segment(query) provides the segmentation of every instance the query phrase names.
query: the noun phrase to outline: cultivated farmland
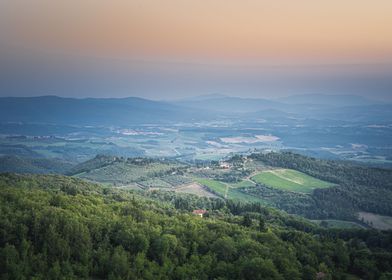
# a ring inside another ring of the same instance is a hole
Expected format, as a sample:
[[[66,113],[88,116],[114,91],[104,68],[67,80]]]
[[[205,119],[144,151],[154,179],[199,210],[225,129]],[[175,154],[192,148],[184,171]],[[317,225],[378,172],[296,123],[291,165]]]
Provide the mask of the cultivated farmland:
[[[320,180],[298,171],[289,169],[274,169],[264,171],[256,175],[251,178],[254,182],[272,187],[289,191],[304,193],[312,193],[314,189],[321,188],[328,188],[334,185],[331,183]]]
[[[265,201],[260,198],[247,194],[241,191],[241,188],[237,187],[238,188],[234,188],[229,185],[225,183],[214,180],[208,179],[196,179],[197,182],[202,185],[206,187],[216,194],[226,199],[239,200],[251,202],[259,202],[264,203]]]

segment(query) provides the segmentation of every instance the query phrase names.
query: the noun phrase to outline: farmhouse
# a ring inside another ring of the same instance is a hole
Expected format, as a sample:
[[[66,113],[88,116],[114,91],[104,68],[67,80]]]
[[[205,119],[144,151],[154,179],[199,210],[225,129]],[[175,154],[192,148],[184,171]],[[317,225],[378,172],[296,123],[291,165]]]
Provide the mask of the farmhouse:
[[[230,163],[222,161],[219,163],[221,168],[226,169],[230,169],[231,166]]]
[[[198,210],[193,210],[193,212],[191,212],[195,215],[199,215],[197,216],[203,217],[203,215],[207,213],[207,211],[202,209],[196,209]]]
[[[316,277],[317,280],[321,280],[326,278],[326,274],[323,272],[317,272]]]

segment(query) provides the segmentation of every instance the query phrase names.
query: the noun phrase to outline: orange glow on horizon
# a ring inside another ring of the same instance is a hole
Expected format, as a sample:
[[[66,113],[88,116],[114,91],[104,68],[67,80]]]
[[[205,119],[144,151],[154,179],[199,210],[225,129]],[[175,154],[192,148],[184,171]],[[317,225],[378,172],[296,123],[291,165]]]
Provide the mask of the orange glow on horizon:
[[[379,58],[392,56],[392,1],[384,0],[343,0],[318,1],[306,0],[211,0],[207,1],[191,0],[136,0],[130,1],[120,0],[106,1],[102,0],[64,1],[37,0],[33,1],[10,0],[0,4],[2,24],[8,23],[1,32],[6,33],[5,37],[27,45],[45,48],[67,50],[109,55],[134,56],[169,56],[208,57],[244,59],[261,58],[304,58],[308,57],[325,58],[333,57],[340,58],[346,57]]]

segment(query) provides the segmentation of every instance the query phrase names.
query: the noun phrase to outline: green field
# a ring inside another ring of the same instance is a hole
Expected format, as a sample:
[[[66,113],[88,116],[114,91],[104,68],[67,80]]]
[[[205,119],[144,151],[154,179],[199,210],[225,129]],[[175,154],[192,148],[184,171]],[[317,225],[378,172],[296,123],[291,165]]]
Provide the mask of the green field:
[[[391,230],[392,228],[392,217],[390,216],[385,216],[367,212],[359,212],[358,214],[360,220],[372,227],[381,230]]]
[[[146,188],[172,188],[173,186],[165,181],[162,180],[158,178],[152,178],[154,179],[150,179],[138,182],[138,184]]]
[[[170,164],[155,162],[145,165],[140,165],[132,164],[124,162],[115,162],[115,163],[99,168],[90,171],[77,174],[74,176],[81,178],[97,182],[127,184],[137,182],[144,181],[158,177],[171,170],[174,168],[181,166],[177,164]],[[164,184],[169,186],[169,183]]]
[[[333,186],[333,184],[328,182],[323,181],[310,176],[298,171],[289,169],[276,169],[264,171],[251,178],[254,182],[281,189],[289,191],[305,193],[311,193],[314,189],[321,188],[327,188]]]
[[[222,182],[216,181],[217,180],[197,178],[196,181],[200,184],[207,187],[213,191],[220,196],[229,199],[236,200],[240,200],[250,202],[255,202],[266,203],[266,201],[251,195],[249,195],[240,191],[239,187],[235,188]],[[251,184],[247,184],[248,187]],[[242,184],[245,185],[246,182]]]
[[[255,185],[255,183],[249,180],[243,180],[237,183],[231,183],[230,186],[234,188],[243,188],[254,187]]]
[[[207,187],[216,193],[223,197],[225,196],[228,186],[225,184],[221,182],[215,180],[209,179],[199,178],[195,180],[200,184]]]
[[[233,200],[240,200],[246,202],[252,202],[264,204],[266,205],[270,203],[269,202],[260,198],[250,195],[240,191],[240,189],[230,188],[229,187],[228,196],[227,198]]]

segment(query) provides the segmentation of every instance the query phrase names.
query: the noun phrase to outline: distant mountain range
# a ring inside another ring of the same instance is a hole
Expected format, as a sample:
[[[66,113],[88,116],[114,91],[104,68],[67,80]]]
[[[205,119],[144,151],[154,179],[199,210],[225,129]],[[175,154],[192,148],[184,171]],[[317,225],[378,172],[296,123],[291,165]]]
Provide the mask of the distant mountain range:
[[[370,99],[362,96],[352,95],[339,95],[317,94],[302,94],[300,95],[293,95],[286,97],[276,99],[276,101],[289,104],[314,104],[334,106],[338,107],[347,106],[365,106],[370,105],[381,104],[383,102]]]
[[[385,103],[359,96],[351,95],[334,95],[310,94],[308,95],[295,95],[283,98],[273,100],[256,98],[246,98],[225,96],[213,95],[181,100],[174,103],[179,106],[184,106],[195,109],[200,109],[229,114],[237,113],[251,117],[263,116],[264,118],[283,117],[291,117],[317,119],[343,120],[347,121],[392,122],[392,104]]]
[[[278,102],[265,99],[232,97],[224,96],[219,97],[215,95],[210,98],[189,99],[181,101],[176,102],[175,105],[190,107],[190,108],[205,109],[211,111],[215,111],[229,113],[247,113],[265,109],[277,109],[285,105]]]
[[[164,102],[153,101],[136,97],[123,98],[119,99],[109,98],[88,98],[82,99],[64,98],[53,96],[43,96],[39,97],[17,98],[18,97],[0,98],[0,121],[7,122],[20,122],[51,123],[73,125],[121,125],[145,123],[156,123],[181,120],[186,121],[198,120],[201,116],[207,117],[208,113],[200,114],[198,110],[192,110]]]
[[[90,98],[80,99],[51,96],[31,97],[14,97],[0,98],[0,122],[9,122],[38,123],[76,125],[114,125],[118,126],[140,124],[178,122],[193,122],[211,120],[224,116],[229,117],[255,118],[259,116],[272,118],[277,117],[290,118],[294,117],[316,119],[324,119],[369,122],[392,122],[392,105],[379,102],[362,97],[350,95],[300,95],[272,100],[257,98],[242,98],[214,94],[175,101],[154,101],[136,97],[122,98]],[[273,112],[273,116],[268,116],[269,112]]]

